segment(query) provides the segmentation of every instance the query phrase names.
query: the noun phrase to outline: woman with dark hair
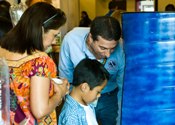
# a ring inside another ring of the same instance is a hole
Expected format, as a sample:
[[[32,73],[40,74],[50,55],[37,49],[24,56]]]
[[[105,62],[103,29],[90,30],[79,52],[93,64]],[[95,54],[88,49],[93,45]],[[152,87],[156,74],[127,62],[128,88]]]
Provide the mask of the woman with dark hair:
[[[86,11],[82,11],[81,14],[81,19],[79,25],[79,27],[89,27],[91,23],[91,20],[88,15]]]
[[[59,32],[59,28],[66,22],[66,18],[64,12],[59,9],[56,9],[51,5],[44,2],[40,2],[33,5],[26,10],[15,27],[3,37],[0,43],[0,56],[5,58],[9,67],[10,79],[10,109],[11,113],[10,114],[11,124],[18,125],[16,124],[36,125],[34,124],[51,125],[56,125],[57,121],[55,109],[61,102],[68,90],[69,84],[66,79],[62,79],[63,83],[61,85],[57,85],[52,79],[52,78],[56,77],[56,67],[54,62],[44,51],[55,42],[55,37]]]

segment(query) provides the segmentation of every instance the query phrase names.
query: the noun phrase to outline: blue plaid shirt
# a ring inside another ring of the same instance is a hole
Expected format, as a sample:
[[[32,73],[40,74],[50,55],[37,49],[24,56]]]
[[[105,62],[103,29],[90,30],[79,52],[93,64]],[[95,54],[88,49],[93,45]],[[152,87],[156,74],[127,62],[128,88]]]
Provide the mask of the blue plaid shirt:
[[[61,112],[61,114],[59,116],[58,125],[88,125],[86,118],[86,113],[83,107],[69,95],[66,95],[66,99],[62,109]],[[90,104],[90,106],[93,110],[95,115],[95,111],[94,109]]]

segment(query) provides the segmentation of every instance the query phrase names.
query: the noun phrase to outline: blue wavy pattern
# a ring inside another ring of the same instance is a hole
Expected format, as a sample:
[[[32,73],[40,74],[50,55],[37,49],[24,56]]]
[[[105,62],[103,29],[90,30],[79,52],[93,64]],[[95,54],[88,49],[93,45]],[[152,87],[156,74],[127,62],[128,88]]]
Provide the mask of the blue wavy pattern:
[[[147,13],[124,13],[122,16],[123,24],[122,24],[124,43],[124,47],[126,55],[126,67],[125,72],[123,93],[122,112],[122,125],[175,125],[175,13],[151,12],[152,13],[145,12]]]

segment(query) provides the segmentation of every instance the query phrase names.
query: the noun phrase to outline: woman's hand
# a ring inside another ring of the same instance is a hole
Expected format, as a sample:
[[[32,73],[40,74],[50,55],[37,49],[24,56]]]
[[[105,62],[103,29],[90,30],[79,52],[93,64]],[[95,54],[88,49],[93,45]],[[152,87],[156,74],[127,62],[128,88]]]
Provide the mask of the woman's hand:
[[[68,92],[69,94],[69,89],[70,85],[67,79],[60,79],[62,80],[62,84],[59,84],[55,83],[54,86],[54,91],[57,96],[58,94],[58,98],[61,96],[62,99]]]

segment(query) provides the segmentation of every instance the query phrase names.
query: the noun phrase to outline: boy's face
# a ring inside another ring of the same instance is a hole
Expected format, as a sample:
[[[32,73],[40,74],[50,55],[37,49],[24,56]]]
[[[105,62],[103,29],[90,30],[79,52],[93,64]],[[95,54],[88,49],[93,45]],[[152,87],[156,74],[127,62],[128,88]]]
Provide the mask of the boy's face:
[[[101,95],[101,93],[102,89],[106,86],[107,82],[107,80],[105,80],[102,85],[94,87],[91,91],[89,86],[88,85],[86,92],[83,94],[82,99],[82,100],[84,103],[86,105],[93,102],[98,99]]]

